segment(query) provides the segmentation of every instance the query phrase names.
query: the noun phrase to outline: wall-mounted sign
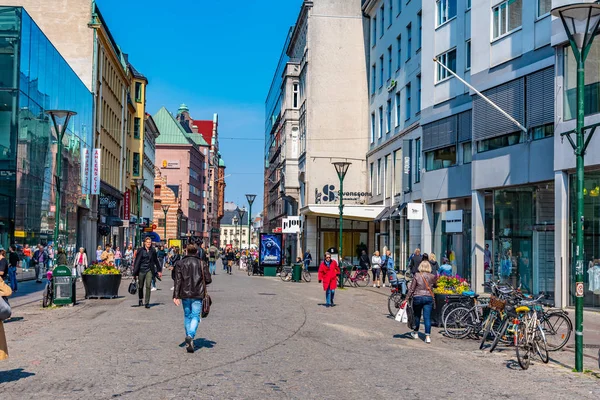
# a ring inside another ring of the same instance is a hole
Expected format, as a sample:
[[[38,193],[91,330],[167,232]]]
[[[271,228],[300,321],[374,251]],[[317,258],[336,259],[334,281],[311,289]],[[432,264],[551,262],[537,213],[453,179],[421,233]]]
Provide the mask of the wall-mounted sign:
[[[124,196],[123,219],[127,221],[131,218],[130,209],[130,192],[128,188],[125,192]]]
[[[180,169],[180,161],[178,160],[163,160],[162,163],[162,168],[165,169]]]
[[[93,149],[92,159],[91,192],[90,194],[95,195],[100,194],[101,168],[101,149]]]
[[[423,203],[408,203],[407,208],[407,219],[412,220],[422,220],[423,218]]]
[[[327,184],[323,186],[321,192],[319,189],[315,189],[315,204],[329,203],[334,202],[339,202],[339,190],[336,190],[336,186],[332,184]],[[343,198],[344,202],[349,201],[357,201],[362,198],[371,197],[373,193],[367,192],[358,192],[348,191],[343,193]]]
[[[25,231],[14,231],[14,235],[15,237],[24,238],[26,237],[26,235]]]
[[[81,179],[82,195],[86,195],[90,194],[90,151],[88,147],[83,147],[81,155],[81,169],[82,167]]]
[[[299,216],[289,216],[291,217],[283,218],[282,221],[282,233],[296,234],[301,232],[302,228],[302,221],[301,221]]]
[[[445,233],[463,233],[463,210],[455,210],[451,211],[445,211]]]
[[[402,176],[403,184],[403,189],[404,193],[411,192],[412,188],[411,164],[412,156],[412,139],[404,139],[403,142],[402,152],[403,156],[403,178]]]

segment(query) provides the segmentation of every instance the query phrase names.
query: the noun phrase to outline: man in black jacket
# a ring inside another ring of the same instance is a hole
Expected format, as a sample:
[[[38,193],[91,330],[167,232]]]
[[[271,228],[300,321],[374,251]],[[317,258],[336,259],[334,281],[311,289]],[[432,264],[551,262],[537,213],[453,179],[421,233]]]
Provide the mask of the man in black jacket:
[[[149,303],[151,291],[151,285],[153,277],[157,275],[159,279],[162,277],[162,267],[159,262],[156,251],[152,246],[152,239],[146,236],[143,246],[137,250],[134,265],[133,276],[138,277],[139,295],[139,306],[142,306],[142,299],[144,298],[146,308],[150,308]],[[145,298],[143,289],[145,285],[146,289]]]
[[[178,306],[183,303],[184,317],[184,325],[186,333],[185,341],[188,353],[194,353],[194,348],[192,342],[195,336],[197,328],[200,322],[200,316],[202,309],[202,304],[206,291],[206,285],[211,283],[212,279],[207,262],[198,257],[198,250],[194,244],[187,245],[187,255],[177,262],[175,269],[175,281],[173,295],[173,302]]]
[[[413,277],[414,276],[418,273],[418,268],[423,259],[422,255],[421,254],[421,250],[418,248],[416,248],[411,258],[409,265],[410,273],[411,271]]]

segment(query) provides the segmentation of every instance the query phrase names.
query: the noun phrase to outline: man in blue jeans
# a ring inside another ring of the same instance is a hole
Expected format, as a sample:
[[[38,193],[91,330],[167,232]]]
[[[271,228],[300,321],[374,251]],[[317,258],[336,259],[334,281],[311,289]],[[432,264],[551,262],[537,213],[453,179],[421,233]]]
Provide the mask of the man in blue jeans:
[[[175,272],[175,278],[173,294],[173,300],[176,306],[183,304],[184,316],[184,326],[186,333],[185,341],[187,353],[194,353],[194,348],[193,341],[199,324],[201,320],[202,303],[206,292],[206,286],[212,282],[212,278],[206,260],[197,257],[198,250],[195,244],[188,244],[186,256],[176,263]]]

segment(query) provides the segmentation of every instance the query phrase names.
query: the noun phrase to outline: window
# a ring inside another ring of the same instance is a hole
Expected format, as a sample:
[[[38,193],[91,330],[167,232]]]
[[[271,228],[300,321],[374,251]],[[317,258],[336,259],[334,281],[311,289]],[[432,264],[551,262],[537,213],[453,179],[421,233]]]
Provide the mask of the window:
[[[391,80],[392,74],[392,46],[389,46],[388,49],[388,80]]]
[[[406,96],[406,115],[405,119],[408,120],[410,119],[411,109],[411,85],[412,84],[408,83],[405,88]]]
[[[442,64],[452,71],[456,73],[456,48],[442,54],[437,57],[440,63]],[[444,68],[441,65],[437,64],[437,68],[436,83],[450,78],[451,74]]]
[[[374,143],[375,139],[376,123],[376,118],[375,113],[372,113],[371,116],[371,143]]]
[[[585,65],[584,111],[585,116],[595,114],[600,112],[600,66],[598,62],[600,59],[600,40],[593,40]],[[570,46],[568,44],[564,49],[564,119],[569,120],[577,117],[577,64]]]
[[[377,186],[376,190],[377,190],[376,194],[379,195],[381,194],[381,186],[382,182],[381,175],[381,159],[378,160],[377,173]]]
[[[407,62],[409,61],[411,57],[412,47],[412,25],[410,24],[408,24],[406,28],[407,32]]]
[[[552,124],[548,124],[541,126],[535,127],[531,129],[531,132],[533,140],[543,139],[544,138],[553,137],[554,135],[554,124],[550,123]]]
[[[166,220],[163,218],[158,218],[158,222],[157,226],[161,228],[164,228],[166,223]]]
[[[537,3],[537,17],[539,18],[545,16],[549,14],[552,8],[552,1],[550,0],[538,0]]]
[[[135,85],[135,98],[136,102],[141,102],[142,100],[142,85],[140,82],[136,82]]]
[[[466,64],[466,70],[470,70],[471,66],[471,41],[470,39],[466,41],[466,52],[465,50],[466,56],[466,61],[465,66]]]
[[[392,102],[391,100],[387,100],[386,120],[387,124],[387,131],[385,132],[389,133],[391,131],[392,125]]]
[[[384,128],[383,123],[384,116],[383,115],[383,107],[379,107],[379,127],[378,138],[381,138]]]
[[[523,141],[523,135],[519,132],[515,132],[510,134],[497,137],[489,139],[482,140],[477,143],[477,149],[478,153],[502,148],[520,143]]]
[[[372,19],[372,46],[375,46],[377,42],[377,18],[375,17],[373,18]]]
[[[436,0],[436,7],[437,21],[436,27],[440,26],[456,16],[457,12],[457,0]]]
[[[396,106],[396,126],[397,128],[400,124],[401,116],[401,111],[400,92],[396,92],[395,96]]]
[[[418,22],[418,26],[417,51],[421,49],[422,41],[422,11],[419,11],[417,15]]]
[[[140,127],[141,119],[136,117],[134,119],[134,137],[135,139],[139,139],[140,137]]]
[[[375,189],[374,172],[374,162],[370,163],[370,192],[373,193],[374,193]]]
[[[376,90],[376,64],[373,64],[371,70],[371,93],[374,94]]]
[[[298,106],[298,101],[299,87],[298,83],[294,83],[293,86],[293,108],[297,108]]]
[[[382,37],[384,33],[385,23],[385,11],[384,4],[382,4],[380,8],[380,20],[381,18],[380,24],[381,22],[380,29],[380,37]]]
[[[456,145],[447,147],[428,152],[425,153],[426,159],[426,170],[431,171],[449,167],[457,164]]]
[[[134,152],[133,155],[133,175],[135,176],[139,176],[140,174],[140,153]]]
[[[389,0],[389,10],[388,23],[388,27],[392,25],[393,11],[393,0]]]
[[[397,195],[402,193],[402,181],[403,169],[402,150],[398,150],[393,152],[394,161],[393,159],[394,165],[394,187],[393,192]]]
[[[522,0],[508,0],[492,8],[492,38],[496,39],[505,35],[520,27],[522,23]]]
[[[392,193],[392,169],[391,154],[389,154],[385,156],[385,188],[385,198],[390,198]]]
[[[383,54],[380,58],[380,73],[379,86],[381,87],[383,86],[384,78],[384,58]]]
[[[466,9],[469,10],[471,9],[471,0],[467,0]]]
[[[468,164],[472,162],[472,142],[467,142],[462,144],[463,156],[463,164]]]
[[[399,15],[401,13],[402,9],[402,4],[403,0],[397,0],[397,15]]]
[[[415,183],[416,183],[420,182],[421,168],[421,140],[422,139],[419,138],[415,139],[415,149],[416,153],[415,162]]]
[[[401,59],[402,61],[401,52],[401,35],[400,35],[396,37],[397,53],[397,70],[399,70],[401,66]]]
[[[417,75],[417,109],[416,114],[420,113],[421,109],[421,75]]]

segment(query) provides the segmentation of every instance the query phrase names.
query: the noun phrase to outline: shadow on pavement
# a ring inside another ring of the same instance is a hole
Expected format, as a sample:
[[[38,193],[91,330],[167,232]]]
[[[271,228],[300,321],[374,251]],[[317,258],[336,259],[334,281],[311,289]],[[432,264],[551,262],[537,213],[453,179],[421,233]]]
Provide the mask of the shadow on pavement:
[[[194,339],[193,343],[195,351],[196,350],[198,350],[202,348],[213,348],[216,344],[216,342],[203,338],[196,338],[198,339]],[[186,346],[186,345],[185,341],[178,346],[182,348]]]
[[[22,317],[12,317],[2,322],[5,324],[13,322],[18,322],[24,320],[24,318]]]
[[[18,380],[30,377],[35,375],[36,373],[26,372],[21,368],[5,371],[0,371],[0,383],[5,383],[18,381]]]

